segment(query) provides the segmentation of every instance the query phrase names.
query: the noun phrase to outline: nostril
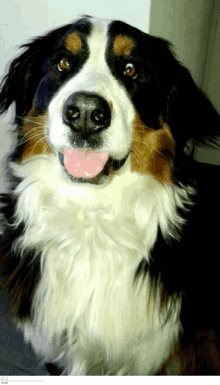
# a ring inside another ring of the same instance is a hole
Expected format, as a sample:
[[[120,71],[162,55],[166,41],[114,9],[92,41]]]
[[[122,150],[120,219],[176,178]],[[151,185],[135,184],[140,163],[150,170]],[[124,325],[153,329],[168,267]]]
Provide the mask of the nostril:
[[[94,110],[92,113],[92,117],[93,121],[94,121],[100,124],[104,123],[106,119],[105,113],[102,111],[98,109]]]
[[[69,120],[76,120],[80,118],[80,111],[78,107],[70,106],[67,108],[66,115]]]

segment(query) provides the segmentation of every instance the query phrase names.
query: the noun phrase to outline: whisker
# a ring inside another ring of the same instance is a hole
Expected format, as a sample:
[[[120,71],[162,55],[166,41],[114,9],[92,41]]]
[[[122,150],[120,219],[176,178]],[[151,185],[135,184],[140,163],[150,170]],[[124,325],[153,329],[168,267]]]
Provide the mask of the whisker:
[[[135,124],[133,125],[134,129],[137,127],[144,128],[145,130],[149,130],[150,128],[146,126],[143,124],[144,125],[140,124]],[[151,128],[151,130],[152,130],[152,129]]]
[[[44,133],[44,129],[41,129],[34,127],[33,128],[24,133],[23,132],[19,133],[24,137],[28,135],[34,131],[37,131],[36,134],[39,133]]]
[[[163,152],[159,151],[155,146],[154,148],[151,144],[150,146],[149,143],[145,143],[139,140],[134,138],[133,141],[138,142],[136,143],[141,143],[141,144],[146,146],[149,150],[150,152],[151,150],[151,153],[154,151],[161,155],[162,156],[164,155]],[[135,150],[137,150],[136,148]]]
[[[16,145],[18,146],[22,145],[28,142],[29,140],[39,137],[40,134],[43,134],[43,132],[41,133],[32,134],[31,136],[24,135],[26,136],[25,140],[22,140]],[[43,137],[39,139],[41,139],[42,140],[46,138],[44,137]],[[23,139],[25,137],[21,138]]]
[[[169,141],[163,138],[161,138],[160,134],[156,134],[155,132],[155,138],[161,142],[162,144],[165,143],[169,144]],[[140,140],[139,142],[147,145],[147,144]],[[134,138],[132,139],[138,141],[138,139],[136,138]],[[137,130],[136,132],[138,132]]]
[[[143,164],[142,155],[140,154],[140,150],[136,148],[135,148],[133,144],[132,144],[130,148],[131,152],[132,152],[132,156],[136,159],[140,166],[144,165]],[[149,159],[145,159],[145,161],[148,165],[149,164],[151,163],[147,160]],[[134,149],[133,151],[132,147],[134,147]]]
[[[24,121],[24,122],[32,124],[38,124],[36,125],[41,126],[45,127],[45,124],[38,121],[41,117],[40,116],[38,117],[22,117],[15,115],[17,117]]]
[[[158,130],[150,130],[149,132],[155,131],[154,132],[154,136],[159,137],[162,135],[160,134],[162,133],[158,132]],[[134,128],[133,132],[142,134],[143,136],[143,131],[139,130],[138,130]],[[147,129],[146,131],[146,135],[148,133]]]
[[[35,148],[41,141],[44,142],[43,139],[45,138],[40,138],[34,145],[31,152],[31,156],[33,153]],[[46,146],[44,149],[45,152],[46,148]]]

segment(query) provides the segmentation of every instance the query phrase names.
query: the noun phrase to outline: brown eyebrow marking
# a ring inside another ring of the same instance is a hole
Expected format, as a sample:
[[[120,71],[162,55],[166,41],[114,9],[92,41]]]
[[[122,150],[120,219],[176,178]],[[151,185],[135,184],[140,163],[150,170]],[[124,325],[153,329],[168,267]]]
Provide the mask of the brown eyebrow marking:
[[[65,46],[70,52],[75,53],[81,49],[82,43],[80,36],[75,32],[73,32],[65,38],[64,43]]]
[[[134,45],[133,41],[128,37],[120,34],[121,35],[116,36],[114,40],[113,46],[113,50],[116,55],[125,55],[130,53]]]

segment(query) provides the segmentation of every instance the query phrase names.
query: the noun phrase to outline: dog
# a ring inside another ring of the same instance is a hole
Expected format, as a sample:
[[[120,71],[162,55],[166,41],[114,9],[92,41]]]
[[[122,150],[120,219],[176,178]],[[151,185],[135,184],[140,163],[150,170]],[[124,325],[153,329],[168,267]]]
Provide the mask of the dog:
[[[70,24],[54,30],[22,46],[22,52],[12,63],[1,85],[0,107],[3,114],[15,102],[16,146],[8,157],[6,168],[10,186],[8,192],[1,195],[1,269],[5,287],[8,291],[10,313],[24,336],[45,363],[56,365],[62,375],[128,375],[195,374],[207,373],[220,374],[218,343],[219,313],[218,309],[219,293],[219,209],[218,166],[211,172],[194,161],[193,150],[196,145],[216,146],[220,130],[220,117],[210,101],[194,82],[189,72],[175,57],[170,43],[163,39],[151,36],[123,22],[103,20],[84,15]],[[203,365],[197,352],[206,348],[208,352]]]

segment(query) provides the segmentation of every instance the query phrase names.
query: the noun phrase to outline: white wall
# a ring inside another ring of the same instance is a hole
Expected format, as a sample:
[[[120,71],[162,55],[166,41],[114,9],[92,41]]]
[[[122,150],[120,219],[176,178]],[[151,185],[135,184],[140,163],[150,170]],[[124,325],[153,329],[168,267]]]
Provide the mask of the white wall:
[[[204,76],[203,85],[204,90],[210,98],[213,104],[220,114],[220,0],[215,0],[210,28],[210,33],[206,65]],[[196,157],[198,161],[213,164],[220,165],[220,149],[213,150],[201,148],[198,147]],[[219,144],[220,146],[220,139]]]
[[[0,23],[0,52],[1,56],[0,67],[0,77],[6,74],[10,62],[18,53],[17,48],[33,37],[40,35],[49,30],[71,22],[75,15],[84,14],[109,19],[116,19],[124,21],[146,32],[149,30],[149,20],[150,0],[135,0],[135,3],[127,0],[96,1],[86,0],[73,1],[67,0],[40,0],[36,1],[20,0],[9,0],[2,2],[1,1]],[[0,118],[0,166],[3,162],[12,145],[12,139],[9,130],[9,124],[8,122],[11,118],[14,110],[10,108],[10,112],[5,116]],[[0,167],[0,192],[4,190],[3,171]]]
[[[179,58],[190,71],[195,81],[207,94],[220,114],[220,0],[152,0],[150,14],[150,34],[161,36],[171,41],[174,45],[175,52]],[[200,162],[215,164],[220,166],[220,149],[215,150],[211,149],[197,148],[195,158]]]
[[[174,50],[178,57],[190,71],[194,79],[200,87],[202,86],[206,62],[206,58],[209,39],[210,27],[214,0],[152,0],[150,14],[150,34],[166,38],[174,44]]]
[[[211,24],[209,44],[208,48],[206,65],[204,77],[203,86],[204,91],[208,94],[219,113],[220,113],[220,1],[216,0],[214,6]]]

